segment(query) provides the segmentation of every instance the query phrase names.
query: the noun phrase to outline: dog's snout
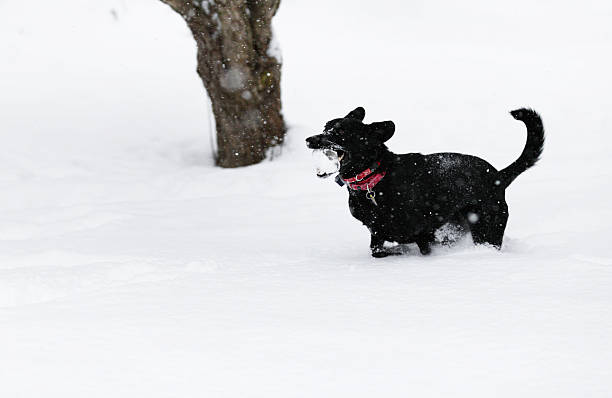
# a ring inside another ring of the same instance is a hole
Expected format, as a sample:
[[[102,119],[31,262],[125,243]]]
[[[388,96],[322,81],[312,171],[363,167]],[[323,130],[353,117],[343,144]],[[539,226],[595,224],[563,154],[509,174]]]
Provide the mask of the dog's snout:
[[[312,149],[317,149],[320,144],[321,139],[317,136],[311,136],[306,139],[307,146]]]

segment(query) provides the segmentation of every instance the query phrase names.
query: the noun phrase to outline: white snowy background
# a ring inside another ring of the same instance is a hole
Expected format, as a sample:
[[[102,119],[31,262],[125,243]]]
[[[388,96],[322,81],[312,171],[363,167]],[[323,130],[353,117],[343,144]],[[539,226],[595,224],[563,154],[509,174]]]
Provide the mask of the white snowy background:
[[[76,0],[38,1],[0,0],[0,397],[8,397],[536,397],[609,397],[612,393],[612,187],[612,2],[605,0],[561,1],[367,1],[283,0],[274,24],[284,59],[282,90],[285,119],[291,127],[280,159],[235,171],[212,167],[207,99],[195,69],[195,45],[182,19],[157,0]],[[418,254],[382,259],[370,258],[368,231],[349,215],[346,191],[315,177],[303,138],[320,131],[326,120],[344,115],[356,106],[365,106],[367,121],[393,120],[398,128],[388,146],[397,152],[457,151],[481,156],[500,169],[518,157],[526,139],[525,127],[506,112],[525,105],[541,112],[548,133],[542,163],[517,179],[506,192],[511,212],[503,252],[462,243],[453,249],[439,248],[428,258]]]

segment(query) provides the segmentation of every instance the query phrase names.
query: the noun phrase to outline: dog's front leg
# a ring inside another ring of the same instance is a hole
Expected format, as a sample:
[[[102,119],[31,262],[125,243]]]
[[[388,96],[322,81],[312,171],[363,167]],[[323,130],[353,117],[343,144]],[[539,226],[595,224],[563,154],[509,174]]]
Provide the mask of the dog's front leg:
[[[430,248],[431,243],[435,241],[435,238],[433,234],[422,234],[418,236],[417,235],[416,242],[420,251],[422,255],[427,255],[431,253],[431,246]]]
[[[388,256],[390,253],[384,249],[384,244],[385,240],[379,236],[375,231],[371,231],[371,238],[370,247],[372,256],[376,258],[380,258]]]

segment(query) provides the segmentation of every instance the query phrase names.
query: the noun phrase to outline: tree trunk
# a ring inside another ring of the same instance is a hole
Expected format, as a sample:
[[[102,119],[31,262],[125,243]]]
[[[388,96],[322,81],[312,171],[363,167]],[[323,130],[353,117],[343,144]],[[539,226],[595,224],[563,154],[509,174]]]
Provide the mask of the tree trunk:
[[[185,19],[197,44],[197,71],[202,80],[211,100],[216,124],[217,144],[216,164],[222,167],[237,167],[258,163],[264,159],[268,149],[283,142],[285,127],[281,111],[280,88],[281,61],[275,57],[270,48],[272,37],[271,22],[281,0],[160,0],[169,5]]]

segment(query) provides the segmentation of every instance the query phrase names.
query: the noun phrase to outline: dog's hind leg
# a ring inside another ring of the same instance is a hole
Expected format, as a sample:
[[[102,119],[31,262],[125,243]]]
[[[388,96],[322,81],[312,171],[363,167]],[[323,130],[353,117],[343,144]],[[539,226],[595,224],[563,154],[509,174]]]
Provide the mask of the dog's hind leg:
[[[475,244],[490,244],[499,250],[501,248],[508,217],[508,207],[504,200],[484,206],[478,210],[469,212],[466,216],[468,221],[473,240]]]

